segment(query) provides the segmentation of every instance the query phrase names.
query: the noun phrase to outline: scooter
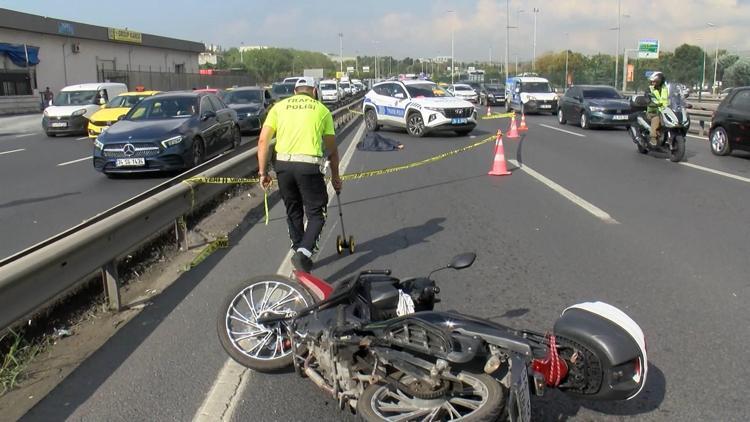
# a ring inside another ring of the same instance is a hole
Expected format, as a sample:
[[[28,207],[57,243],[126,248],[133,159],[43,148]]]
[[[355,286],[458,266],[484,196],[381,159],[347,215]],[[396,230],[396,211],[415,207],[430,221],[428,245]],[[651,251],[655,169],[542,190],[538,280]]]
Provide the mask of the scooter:
[[[639,153],[646,154],[650,151],[665,152],[669,154],[670,162],[680,162],[685,157],[685,140],[690,124],[690,118],[687,110],[689,106],[685,101],[686,96],[678,89],[670,89],[669,106],[663,109],[660,113],[661,124],[662,128],[657,136],[658,142],[655,147],[649,143],[651,128],[645,111],[651,101],[647,95],[637,96],[630,102],[633,108],[641,111],[637,117],[637,124],[629,126],[628,130]]]

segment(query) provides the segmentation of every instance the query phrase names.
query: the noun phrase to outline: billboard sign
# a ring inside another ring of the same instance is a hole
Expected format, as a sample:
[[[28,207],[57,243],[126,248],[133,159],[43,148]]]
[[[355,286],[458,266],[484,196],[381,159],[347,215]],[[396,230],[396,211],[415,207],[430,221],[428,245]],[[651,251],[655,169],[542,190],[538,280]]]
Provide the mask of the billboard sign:
[[[638,59],[658,59],[659,55],[659,41],[655,39],[647,39],[643,40],[640,40],[638,46]]]
[[[369,73],[370,71],[370,67],[368,66],[364,66],[363,65],[362,70],[365,73]]]

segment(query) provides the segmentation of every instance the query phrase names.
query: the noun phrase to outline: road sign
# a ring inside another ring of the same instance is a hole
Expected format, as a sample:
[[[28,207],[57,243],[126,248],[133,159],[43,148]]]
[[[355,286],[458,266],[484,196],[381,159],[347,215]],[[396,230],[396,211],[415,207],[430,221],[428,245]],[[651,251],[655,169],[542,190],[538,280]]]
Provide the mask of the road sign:
[[[347,72],[354,72],[354,67],[352,66],[347,66]]]
[[[655,39],[647,39],[639,41],[638,50],[638,59],[658,59],[659,55],[659,41]]]
[[[362,70],[365,73],[369,73],[370,71],[370,67],[368,66],[364,66],[363,65]]]

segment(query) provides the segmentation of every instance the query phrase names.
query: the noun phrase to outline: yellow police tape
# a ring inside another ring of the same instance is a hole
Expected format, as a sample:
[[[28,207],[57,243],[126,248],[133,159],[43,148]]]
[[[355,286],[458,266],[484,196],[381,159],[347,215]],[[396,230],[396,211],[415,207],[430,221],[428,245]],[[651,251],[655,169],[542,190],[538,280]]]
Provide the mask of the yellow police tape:
[[[208,244],[186,267],[185,270],[189,270],[196,267],[215,251],[221,248],[227,248],[229,245],[228,237],[225,235],[221,235],[216,239]]]
[[[449,157],[478,147],[496,139],[496,135],[492,135],[484,139],[463,147],[433,156],[426,159],[398,166],[346,174],[340,176],[343,181],[361,179],[374,176],[388,174],[421,166],[442,160]],[[199,176],[195,176],[182,181],[190,187],[191,193],[191,201],[193,208],[195,205],[195,195],[193,189],[193,185],[204,184],[256,184],[260,182],[260,178],[209,177]],[[264,192],[265,223],[267,226],[269,220],[268,199],[267,192]],[[275,178],[272,182],[276,182]]]
[[[496,114],[492,114],[488,116],[484,115],[486,116],[481,117],[481,119],[491,119],[510,118],[515,117],[515,112],[507,112],[509,113]]]
[[[360,111],[356,110],[350,108],[349,110],[348,108],[348,111],[356,115],[364,115],[364,113]]]

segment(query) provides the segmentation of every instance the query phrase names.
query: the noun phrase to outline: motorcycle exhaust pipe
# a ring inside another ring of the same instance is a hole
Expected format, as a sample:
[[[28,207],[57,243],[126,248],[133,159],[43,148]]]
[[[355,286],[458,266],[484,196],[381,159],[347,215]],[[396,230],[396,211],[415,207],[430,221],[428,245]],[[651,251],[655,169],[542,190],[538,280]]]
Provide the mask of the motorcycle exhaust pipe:
[[[320,374],[309,366],[310,357],[305,360],[304,367],[304,373],[319,387],[330,394],[332,397],[337,398],[333,388],[329,386]]]

